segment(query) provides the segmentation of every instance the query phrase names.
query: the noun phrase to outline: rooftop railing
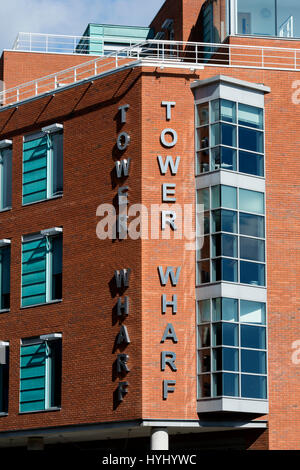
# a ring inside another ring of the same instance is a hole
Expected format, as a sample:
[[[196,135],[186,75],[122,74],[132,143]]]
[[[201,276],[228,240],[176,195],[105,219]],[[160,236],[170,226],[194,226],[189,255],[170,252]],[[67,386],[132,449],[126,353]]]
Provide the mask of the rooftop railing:
[[[52,34],[32,33],[20,32],[14,42],[12,50],[30,52],[54,53],[63,54],[79,54],[102,55],[126,47],[130,47],[137,42],[126,38],[122,47],[120,44],[120,37],[103,35],[84,36],[60,35]]]
[[[190,68],[194,70],[200,67],[246,68],[296,71],[300,71],[300,49],[286,48],[279,48],[258,46],[184,42],[172,41],[149,40],[114,52],[105,56],[85,62],[76,66],[0,92],[0,104],[6,106],[53,91],[66,86],[76,84],[108,72],[112,72],[118,70],[125,65],[132,66],[141,64],[162,67]]]

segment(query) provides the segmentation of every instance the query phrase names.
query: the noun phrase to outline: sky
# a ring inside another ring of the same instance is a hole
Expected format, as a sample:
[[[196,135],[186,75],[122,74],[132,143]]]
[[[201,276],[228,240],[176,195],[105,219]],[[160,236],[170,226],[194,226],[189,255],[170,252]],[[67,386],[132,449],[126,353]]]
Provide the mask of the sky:
[[[148,26],[154,16],[164,2],[164,0],[0,0],[0,54],[3,49],[11,49],[18,32],[30,32],[56,34],[77,35],[81,35],[84,31],[88,23],[100,23]]]

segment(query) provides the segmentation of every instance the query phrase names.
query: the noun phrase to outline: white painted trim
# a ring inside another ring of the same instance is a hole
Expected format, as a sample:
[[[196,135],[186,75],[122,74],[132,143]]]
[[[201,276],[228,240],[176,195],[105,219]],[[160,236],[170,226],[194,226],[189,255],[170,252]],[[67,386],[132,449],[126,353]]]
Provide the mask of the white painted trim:
[[[206,188],[210,186],[220,185],[220,184],[224,185],[233,186],[238,188],[260,192],[264,193],[266,188],[265,179],[258,177],[221,169],[213,172],[204,173],[196,177],[196,189],[201,189]]]

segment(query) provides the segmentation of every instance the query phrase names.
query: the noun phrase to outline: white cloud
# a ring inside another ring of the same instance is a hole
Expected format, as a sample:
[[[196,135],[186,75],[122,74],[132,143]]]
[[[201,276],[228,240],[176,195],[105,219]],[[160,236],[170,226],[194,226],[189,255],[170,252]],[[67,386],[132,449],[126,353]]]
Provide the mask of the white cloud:
[[[18,32],[30,32],[60,34],[81,35],[89,22],[100,23],[121,24],[147,26],[165,0],[153,0],[149,1],[145,0],[1,0],[0,7],[0,54],[3,49],[10,49]]]

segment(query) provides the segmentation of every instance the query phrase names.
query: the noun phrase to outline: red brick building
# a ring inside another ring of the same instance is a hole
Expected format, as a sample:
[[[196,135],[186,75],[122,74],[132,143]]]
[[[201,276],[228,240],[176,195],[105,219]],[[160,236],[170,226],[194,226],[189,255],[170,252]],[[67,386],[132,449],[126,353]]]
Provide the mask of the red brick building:
[[[299,449],[300,418],[299,225],[299,130],[300,11],[297,2],[226,0],[167,0],[152,22],[143,42],[133,45],[117,40],[117,47],[98,53],[78,47],[96,40],[85,35],[72,54],[23,47],[2,53],[0,78],[4,83],[0,106],[1,263],[0,368],[0,447],[68,444],[121,446],[147,448],[156,449],[176,448],[219,449]]]

